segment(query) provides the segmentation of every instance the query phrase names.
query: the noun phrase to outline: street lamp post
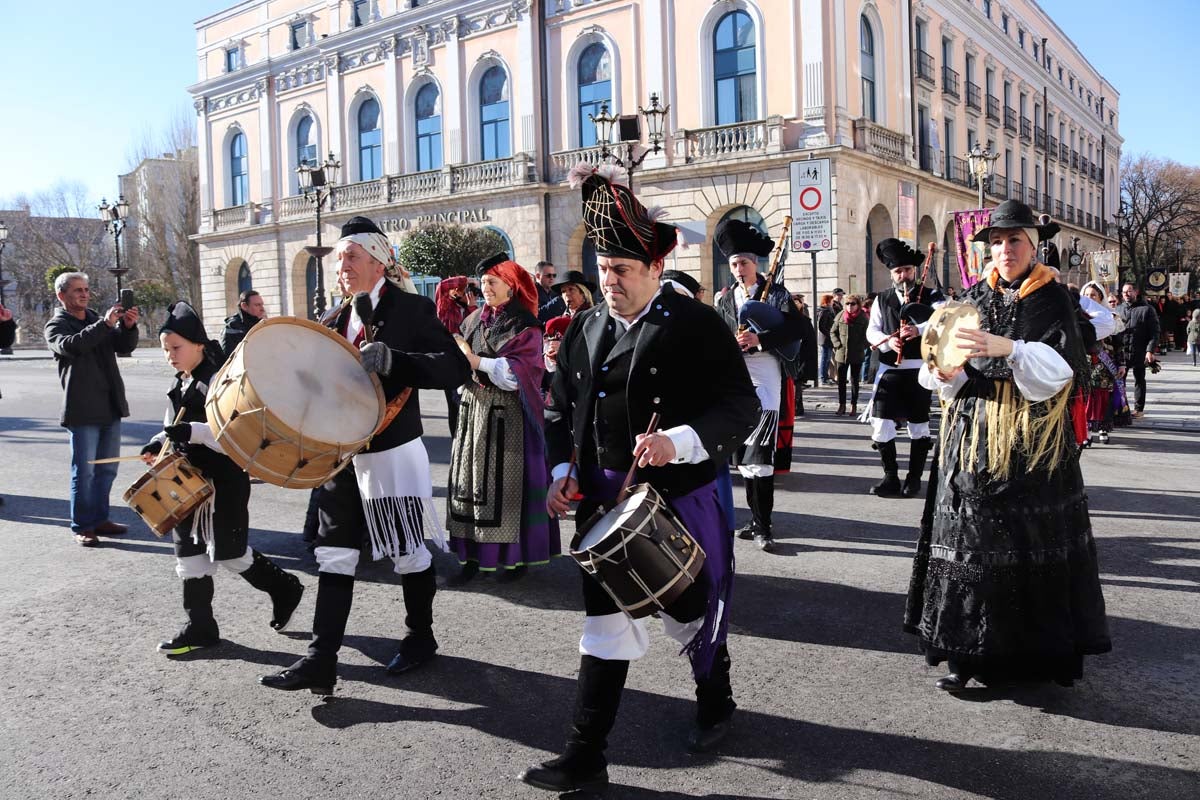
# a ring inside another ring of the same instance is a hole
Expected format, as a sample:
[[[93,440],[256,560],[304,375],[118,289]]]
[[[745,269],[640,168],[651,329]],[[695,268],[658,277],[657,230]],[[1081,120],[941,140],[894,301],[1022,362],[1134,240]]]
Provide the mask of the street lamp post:
[[[1117,268],[1118,280],[1123,279],[1122,270],[1124,251],[1124,238],[1127,231],[1127,225],[1129,221],[1129,214],[1126,209],[1125,201],[1121,200],[1118,210],[1113,216],[1117,224],[1118,246],[1118,259]]]
[[[113,237],[115,252],[115,266],[107,269],[116,279],[118,300],[122,290],[122,276],[130,270],[121,266],[120,251],[120,239],[125,229],[129,206],[123,195],[119,195],[118,201],[112,205],[108,204],[106,199],[102,199],[98,207],[99,217],[104,224],[108,233]]]
[[[634,145],[641,139],[641,126],[638,121],[638,115],[627,115],[615,117],[610,114],[607,101],[601,104],[599,115],[588,115],[596,128],[596,135],[600,148],[601,161],[610,161],[624,168],[629,178],[629,186],[633,189],[633,173],[648,155],[661,152],[665,138],[664,125],[670,105],[662,106],[657,93],[651,93],[649,108],[638,107],[638,112],[645,119],[648,148],[635,158]],[[617,145],[626,144],[626,154],[623,159],[618,149],[610,148],[614,124],[621,133],[632,132],[637,134],[627,139],[623,138]],[[632,131],[625,125],[628,121],[632,126]]]
[[[307,200],[314,205],[316,220],[316,245],[311,245],[304,248],[316,261],[316,283],[312,300],[314,314],[318,319],[324,314],[326,309],[324,293],[323,258],[331,252],[333,248],[322,245],[321,213],[325,204],[332,196],[340,163],[330,151],[324,164],[314,165],[303,163],[296,169],[300,187]]]
[[[978,208],[983,209],[985,201],[984,196],[985,183],[992,177],[994,163],[998,157],[999,153],[993,153],[987,148],[982,148],[977,141],[967,156],[970,173],[975,177],[978,189]]]
[[[0,220],[0,306],[4,306],[5,302],[4,293],[4,288],[10,283],[3,276],[3,271],[2,256],[8,240],[9,230],[6,224]],[[9,347],[0,348],[0,355],[11,355],[13,350]]]

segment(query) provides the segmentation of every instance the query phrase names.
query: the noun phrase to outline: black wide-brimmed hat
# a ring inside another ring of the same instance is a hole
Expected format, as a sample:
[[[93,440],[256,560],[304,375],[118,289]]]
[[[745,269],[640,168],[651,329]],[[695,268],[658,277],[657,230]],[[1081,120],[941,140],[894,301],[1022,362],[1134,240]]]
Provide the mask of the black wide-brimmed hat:
[[[385,235],[375,222],[364,216],[355,216],[346,221],[341,227],[340,236],[343,238],[352,235],[362,233],[372,233]]]
[[[989,243],[992,230],[1031,229],[1037,229],[1039,241],[1051,238],[1059,232],[1059,227],[1055,222],[1040,223],[1029,206],[1017,200],[1006,200],[992,210],[989,226],[981,229],[974,234],[972,241]],[[1030,244],[1036,245],[1037,241]]]
[[[680,286],[690,292],[694,296],[698,294],[701,288],[700,283],[692,276],[680,270],[665,270],[661,277],[662,282],[670,281]]]
[[[910,246],[903,240],[895,238],[888,238],[879,242],[876,248],[876,256],[890,270],[900,267],[919,266],[923,264],[925,259],[924,255]]]
[[[166,320],[160,328],[158,333],[173,332],[196,344],[206,344],[210,341],[207,332],[201,318],[190,304],[184,301],[178,301],[168,306]]]
[[[629,187],[617,181],[615,169],[582,163],[572,169],[569,178],[571,186],[582,189],[582,213],[586,235],[600,256],[631,258],[647,263],[663,259],[677,244],[677,231],[674,226],[658,221],[661,212],[649,210],[639,202]]]
[[[583,287],[586,287],[589,292],[594,294],[597,288],[595,283],[589,281],[583,273],[577,270],[570,270],[565,273],[562,279],[551,285],[551,291],[556,292],[560,292],[567,286],[573,284]]]
[[[746,253],[761,257],[769,256],[774,248],[774,241],[748,222],[737,219],[727,219],[719,224],[714,235],[717,246],[727,259],[739,254]]]

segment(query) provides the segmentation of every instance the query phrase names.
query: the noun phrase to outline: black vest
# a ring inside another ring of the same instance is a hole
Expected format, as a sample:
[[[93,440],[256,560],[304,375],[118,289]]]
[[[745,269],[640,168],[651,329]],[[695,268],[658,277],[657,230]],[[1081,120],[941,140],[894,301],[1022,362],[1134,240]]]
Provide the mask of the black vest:
[[[182,388],[183,383],[182,374],[177,374],[175,382],[168,393],[172,411],[172,421],[184,409],[180,423],[207,423],[205,401],[210,382],[219,368],[206,352],[203,362],[192,372],[193,381],[185,392]],[[225,481],[238,478],[242,473],[241,468],[227,456],[197,442],[175,447],[192,464],[214,481]]]
[[[634,346],[641,331],[641,325],[636,325],[615,342],[615,333],[608,333],[603,348],[608,351],[602,360],[595,382],[595,412],[593,416],[594,438],[597,449],[597,463],[606,470],[627,471],[632,464],[632,452],[636,434],[630,429],[627,390]]]
[[[876,301],[880,307],[882,328],[889,336],[899,330],[901,325],[900,312],[903,303],[894,286],[879,294]],[[930,305],[944,300],[940,291],[923,286],[919,294],[914,291],[909,294],[912,302],[918,302]],[[920,337],[916,337],[905,342],[901,355],[903,359],[921,359]],[[900,360],[894,350],[880,353],[880,362],[894,367]]]

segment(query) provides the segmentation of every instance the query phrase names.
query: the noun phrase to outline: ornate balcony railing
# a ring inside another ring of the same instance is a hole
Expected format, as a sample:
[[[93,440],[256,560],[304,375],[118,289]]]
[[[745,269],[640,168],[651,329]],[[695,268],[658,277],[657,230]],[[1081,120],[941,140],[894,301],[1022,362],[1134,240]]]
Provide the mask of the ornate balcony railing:
[[[1011,188],[1010,199],[1014,199],[1025,203],[1025,189],[1023,183],[1014,181]]]
[[[950,180],[954,183],[968,187],[973,187],[974,183],[969,168],[968,162],[964,159],[957,157],[952,157],[951,161]]]
[[[945,153],[941,150],[936,150],[927,145],[920,148],[919,168],[936,176],[941,177],[945,175]]]
[[[550,167],[551,173],[548,180],[553,183],[560,183],[566,179],[569,171],[582,161],[595,166],[602,162],[601,148],[599,145],[552,153],[550,158],[551,162]]]
[[[1015,133],[1017,132],[1017,117],[1015,109],[1005,106],[1004,109],[1004,128],[1009,131]]]
[[[281,221],[301,217],[307,216],[313,213],[311,202],[303,195],[296,195],[281,199],[276,206],[276,218]]]
[[[1057,160],[1059,153],[1057,136],[1049,135],[1047,139],[1047,151],[1050,158]]]
[[[942,71],[942,89],[944,94],[956,100],[960,98],[959,81],[959,73],[947,66],[943,66]]]
[[[213,229],[220,230],[247,226],[255,224],[255,203],[247,203],[241,205],[215,210],[213,214]]]
[[[1079,170],[1079,156],[1077,151],[1071,149],[1070,154],[1070,164],[1072,169]]]
[[[1026,117],[1020,117],[1020,138],[1028,142],[1031,140],[1031,132],[1032,128],[1031,121]]]
[[[1034,141],[1035,147],[1042,150],[1046,150],[1046,133],[1044,129],[1039,127],[1035,127],[1034,132]]]
[[[1056,215],[1060,219],[1064,217],[1064,206],[1062,200],[1054,201],[1055,217]]]
[[[988,119],[999,122],[1000,118],[1000,106],[998,97],[990,94],[986,98],[986,115]]]
[[[1065,205],[1065,218],[1068,222],[1073,223],[1075,222],[1075,208],[1071,205]]]
[[[519,153],[510,158],[476,162],[450,166],[450,193],[468,192],[521,185],[535,180],[532,160],[527,153]]]
[[[917,49],[916,53],[917,57],[917,78],[927,82],[932,86],[935,82],[935,76],[934,61],[932,55],[925,51]]]
[[[679,130],[673,138],[675,164],[691,163],[742,156],[751,156],[781,152],[783,148],[783,117],[775,115],[762,120],[689,130]]]
[[[450,189],[448,180],[449,171],[445,169],[430,170],[389,177],[387,192],[389,199],[393,201],[402,201],[421,199],[448,193]]]
[[[992,176],[987,192],[995,196],[1002,199],[1008,199],[1008,183],[1005,175],[997,173]]]
[[[897,163],[906,163],[909,150],[909,137],[891,130],[864,118],[859,118],[854,121],[854,148]]]
[[[1065,143],[1060,143],[1060,147],[1059,160],[1065,163],[1069,161],[1071,152],[1069,146]]]
[[[966,104],[968,108],[977,111],[981,111],[981,102],[982,94],[981,87],[977,84],[968,81],[967,86],[967,93]]]

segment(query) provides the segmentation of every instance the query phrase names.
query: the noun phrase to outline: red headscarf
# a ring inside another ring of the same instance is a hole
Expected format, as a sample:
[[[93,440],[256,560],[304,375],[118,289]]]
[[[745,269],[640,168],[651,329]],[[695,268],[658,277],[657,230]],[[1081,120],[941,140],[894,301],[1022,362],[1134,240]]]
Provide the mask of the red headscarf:
[[[488,268],[483,274],[492,275],[502,280],[513,289],[513,300],[520,302],[532,314],[536,316],[538,309],[538,295],[536,285],[529,271],[513,261],[507,260]]]

